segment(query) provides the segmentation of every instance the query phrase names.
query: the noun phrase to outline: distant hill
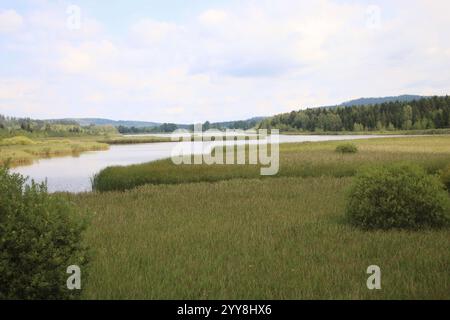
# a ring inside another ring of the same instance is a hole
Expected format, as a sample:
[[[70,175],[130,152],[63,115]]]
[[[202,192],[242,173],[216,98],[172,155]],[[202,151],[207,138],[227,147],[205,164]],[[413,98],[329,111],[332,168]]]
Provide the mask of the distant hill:
[[[145,127],[146,129],[153,128],[155,132],[169,124],[167,123],[163,123],[143,121],[121,120],[114,120],[102,118],[65,118],[63,119],[55,119],[47,120],[48,122],[59,123],[76,123],[82,126],[97,125],[110,125],[116,127],[137,128],[136,132],[141,132]],[[209,123],[209,128],[219,128],[224,129],[228,128],[233,129],[244,129],[253,127],[261,121],[265,119],[264,117],[254,117],[246,120],[229,121]],[[176,128],[189,129],[191,128],[192,124],[171,124],[170,128],[176,126]]]
[[[66,118],[64,119],[53,119],[47,121],[54,122],[75,122],[82,126],[97,125],[111,125],[115,127],[120,127],[121,132],[126,133],[163,132],[176,128],[187,129],[191,129],[192,124],[179,124],[163,123],[144,121],[122,120],[114,120],[102,118]],[[409,102],[426,98],[425,96],[415,95],[401,95],[397,96],[361,98],[348,101],[338,105],[318,107],[314,109],[319,109],[323,108],[328,109],[332,109],[343,106],[348,107],[383,104],[389,102],[401,102],[399,103]],[[243,120],[216,122],[208,122],[204,124],[204,129],[212,128],[227,129],[248,129],[256,127],[263,121],[274,117],[254,117],[249,119]],[[133,129],[130,132],[129,128]]]
[[[378,97],[362,98],[351,100],[340,104],[339,106],[355,106],[372,105],[390,102],[408,102],[425,98],[425,96],[415,95],[400,95],[398,96]]]
[[[49,120],[53,122],[68,121],[72,121],[77,123],[82,126],[97,125],[111,125],[117,127],[119,126],[140,128],[145,127],[153,127],[160,126],[161,123],[142,121],[115,120],[106,119],[102,118],[69,118],[65,119],[55,119]]]
[[[210,127],[214,128],[225,129],[245,129],[243,130],[249,129],[254,127],[266,118],[267,117],[254,117],[249,119],[243,120],[233,121],[217,122],[211,123]]]

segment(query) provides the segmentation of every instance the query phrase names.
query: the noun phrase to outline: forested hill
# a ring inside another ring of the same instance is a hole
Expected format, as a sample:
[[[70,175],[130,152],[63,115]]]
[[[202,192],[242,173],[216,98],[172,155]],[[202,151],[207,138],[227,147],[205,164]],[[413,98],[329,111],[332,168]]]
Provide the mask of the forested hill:
[[[265,119],[260,123],[259,128],[275,128],[285,131],[291,130],[308,131],[373,131],[414,130],[450,128],[450,96],[438,96],[409,101],[394,101],[381,103],[377,104],[342,106],[323,108],[314,108],[281,114]]]
[[[407,102],[415,100],[419,100],[427,97],[416,95],[401,95],[397,96],[379,97],[365,98],[361,98],[348,101],[341,104],[338,106],[352,106],[371,105],[397,101],[402,102]]]

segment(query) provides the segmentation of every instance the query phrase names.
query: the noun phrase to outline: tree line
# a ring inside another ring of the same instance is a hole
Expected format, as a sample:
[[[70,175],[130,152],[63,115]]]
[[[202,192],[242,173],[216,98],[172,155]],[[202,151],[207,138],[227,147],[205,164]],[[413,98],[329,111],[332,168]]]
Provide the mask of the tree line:
[[[280,114],[263,120],[259,123],[258,128],[267,129],[279,129],[283,131],[287,131],[291,130],[312,132],[319,131],[379,131],[412,130],[438,129],[450,127],[450,96],[437,96],[415,100],[407,102],[403,101],[387,102],[373,105],[345,106],[312,108]]]
[[[121,125],[117,127],[118,131],[123,134],[134,134],[157,133],[170,133],[178,129],[184,129],[190,131],[194,131],[194,124],[184,125],[177,124],[171,123],[164,123],[158,126],[146,127],[138,127],[132,126],[130,127]],[[247,130],[253,128],[258,125],[259,121],[260,121],[258,117],[253,119],[239,121],[221,122],[213,122],[205,121],[202,125],[202,130],[216,129],[220,130],[233,129],[238,129]]]
[[[0,114],[0,137],[5,137],[19,135],[43,137],[47,136],[62,137],[66,136],[89,135],[112,134],[118,133],[115,127],[106,125],[102,126],[91,125],[87,126],[80,126],[77,122],[70,120],[40,120],[28,118],[24,118],[8,117]]]

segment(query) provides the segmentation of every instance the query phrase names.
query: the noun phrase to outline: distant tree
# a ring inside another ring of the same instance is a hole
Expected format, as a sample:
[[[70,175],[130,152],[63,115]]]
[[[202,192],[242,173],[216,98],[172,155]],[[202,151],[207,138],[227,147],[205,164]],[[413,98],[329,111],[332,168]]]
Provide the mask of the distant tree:
[[[403,118],[402,129],[405,130],[410,130],[412,127],[412,115],[413,117],[412,111],[412,107],[409,105],[407,105],[403,107]]]
[[[354,127],[353,131],[358,132],[364,131],[364,127],[363,125],[359,123],[355,123],[354,126]]]
[[[422,125],[420,121],[416,121],[413,125],[413,129],[416,130],[420,130],[424,129],[422,127]]]
[[[210,123],[211,122],[207,121],[203,124],[203,130],[205,130],[205,131],[210,129],[211,127]]]
[[[308,116],[304,113],[297,113],[295,116],[293,124],[295,128],[304,130],[308,127],[310,120]]]
[[[376,128],[378,131],[383,131],[385,129],[381,121],[377,121]]]
[[[390,131],[395,131],[395,129],[396,129],[394,125],[390,122],[388,125],[387,130]]]

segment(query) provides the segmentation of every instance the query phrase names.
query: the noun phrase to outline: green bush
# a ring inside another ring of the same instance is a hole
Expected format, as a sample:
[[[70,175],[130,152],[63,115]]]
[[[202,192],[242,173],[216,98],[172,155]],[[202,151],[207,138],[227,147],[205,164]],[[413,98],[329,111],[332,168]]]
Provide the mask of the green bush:
[[[356,153],[358,150],[357,146],[355,144],[351,143],[345,143],[338,145],[335,150],[336,152],[341,153]]]
[[[346,213],[349,222],[364,229],[387,229],[394,228],[415,229],[441,227],[447,226],[450,220],[449,215],[450,206],[448,193],[444,189],[443,185],[437,176],[429,176],[421,167],[411,164],[396,164],[392,165],[367,167],[358,172],[351,188]]]
[[[6,169],[0,167],[0,299],[69,299],[78,297],[81,290],[67,290],[66,279],[71,275],[66,273],[67,267],[71,265],[78,265],[82,272],[82,285],[85,278],[85,268],[88,262],[87,255],[88,251],[82,242],[82,233],[86,226],[86,215],[81,216],[70,202],[59,196],[48,194],[46,184],[37,184],[32,180],[30,184],[26,184],[26,178],[18,174],[12,174]]]
[[[445,168],[445,169],[441,171],[441,180],[446,187],[449,192],[450,190],[450,165]]]

